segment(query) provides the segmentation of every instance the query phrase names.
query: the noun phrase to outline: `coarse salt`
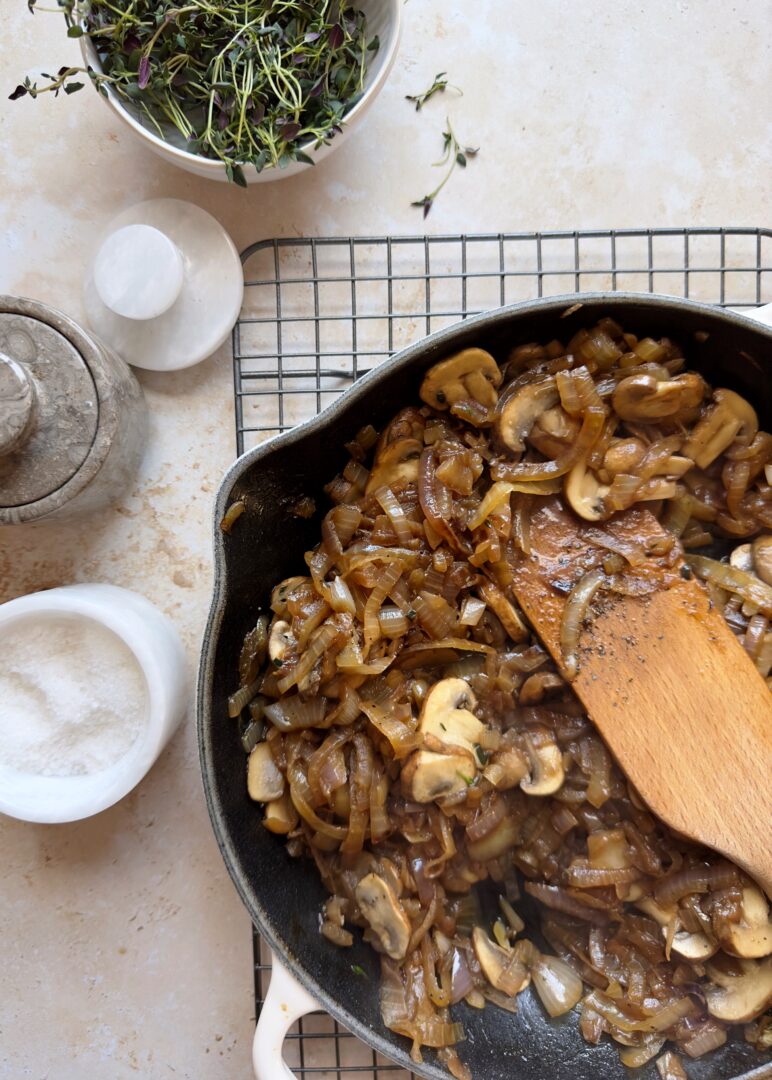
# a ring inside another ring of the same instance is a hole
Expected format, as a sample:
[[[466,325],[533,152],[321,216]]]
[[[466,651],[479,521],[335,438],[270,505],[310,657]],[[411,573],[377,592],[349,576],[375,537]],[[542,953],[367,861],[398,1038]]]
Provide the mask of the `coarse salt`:
[[[58,615],[23,619],[6,624],[0,637],[0,766],[23,773],[51,777],[68,777],[98,773],[119,761],[133,746],[147,723],[149,699],[145,677],[133,653],[117,635],[96,621],[82,617]]]

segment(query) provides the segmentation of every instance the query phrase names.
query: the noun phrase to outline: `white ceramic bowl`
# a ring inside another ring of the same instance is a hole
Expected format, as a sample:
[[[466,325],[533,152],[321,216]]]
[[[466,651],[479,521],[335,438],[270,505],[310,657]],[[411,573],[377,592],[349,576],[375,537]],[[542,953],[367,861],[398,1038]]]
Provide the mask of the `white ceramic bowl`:
[[[366,14],[368,39],[379,35],[380,47],[368,65],[363,95],[355,106],[346,114],[341,132],[335,135],[331,142],[315,147],[312,141],[302,146],[303,151],[318,162],[330,154],[361,122],[386,80],[396,56],[401,30],[403,0],[359,0],[357,6]],[[168,141],[160,137],[147,124],[138,110],[133,110],[108,88],[107,93],[100,96],[123,122],[146,146],[168,162],[207,179],[227,181],[224,165],[186,150],[184,141],[176,129],[170,128]],[[291,162],[284,170],[268,167],[258,174],[250,165],[243,169],[248,184],[266,182],[295,175],[311,167],[301,162]],[[81,40],[81,48],[86,64],[96,71],[101,71],[101,66],[95,47],[87,36]]]
[[[0,605],[0,656],[4,637],[23,621],[41,623],[63,615],[97,623],[112,631],[133,653],[146,680],[148,709],[144,728],[126,754],[106,769],[90,774],[64,777],[33,775],[0,766],[0,812],[27,821],[42,823],[60,823],[80,820],[110,807],[131,791],[153,765],[187,710],[189,684],[186,659],[179,637],[171,621],[145,598],[131,591],[105,584],[77,584],[31,594]]]

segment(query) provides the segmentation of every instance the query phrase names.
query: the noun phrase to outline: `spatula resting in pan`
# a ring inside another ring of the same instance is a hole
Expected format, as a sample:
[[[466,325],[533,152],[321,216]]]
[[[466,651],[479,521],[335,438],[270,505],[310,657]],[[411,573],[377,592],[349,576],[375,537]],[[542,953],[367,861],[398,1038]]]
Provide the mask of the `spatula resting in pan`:
[[[514,568],[513,590],[522,608],[563,673],[568,678],[615,757],[651,810],[677,831],[724,854],[748,872],[772,898],[772,695],[749,657],[686,564],[673,548],[668,534],[650,512],[636,507],[601,526],[610,544],[649,553],[636,567],[627,564],[610,581],[600,564],[611,555],[599,528],[576,518],[556,500],[550,500],[532,517],[530,531],[531,555]]]

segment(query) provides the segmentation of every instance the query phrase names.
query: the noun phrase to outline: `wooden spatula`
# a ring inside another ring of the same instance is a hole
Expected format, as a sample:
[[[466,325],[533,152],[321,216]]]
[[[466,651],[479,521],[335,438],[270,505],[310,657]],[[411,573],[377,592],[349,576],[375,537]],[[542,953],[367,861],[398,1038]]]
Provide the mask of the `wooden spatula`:
[[[680,555],[667,557],[649,556],[625,578],[628,586],[642,595],[625,595],[599,590],[579,636],[578,671],[572,685],[614,756],[651,810],[677,831],[724,854],[752,875],[772,898],[772,695],[744,649],[712,606],[704,587],[691,577]],[[513,593],[563,674],[568,672],[560,641],[560,625],[572,586],[611,553],[600,546],[600,529],[578,519],[556,500],[550,500],[531,518],[531,555],[514,567]],[[667,533],[650,512],[635,507],[602,526],[603,532],[625,545],[632,542],[645,552],[664,548]]]

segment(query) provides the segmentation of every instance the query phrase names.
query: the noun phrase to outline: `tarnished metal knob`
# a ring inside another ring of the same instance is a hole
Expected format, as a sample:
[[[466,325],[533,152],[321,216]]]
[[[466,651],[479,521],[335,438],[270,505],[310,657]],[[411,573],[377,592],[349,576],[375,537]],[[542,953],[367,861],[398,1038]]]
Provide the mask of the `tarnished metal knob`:
[[[33,427],[36,408],[36,394],[34,381],[26,367],[4,354],[0,352],[0,456],[7,454],[21,445]]]

